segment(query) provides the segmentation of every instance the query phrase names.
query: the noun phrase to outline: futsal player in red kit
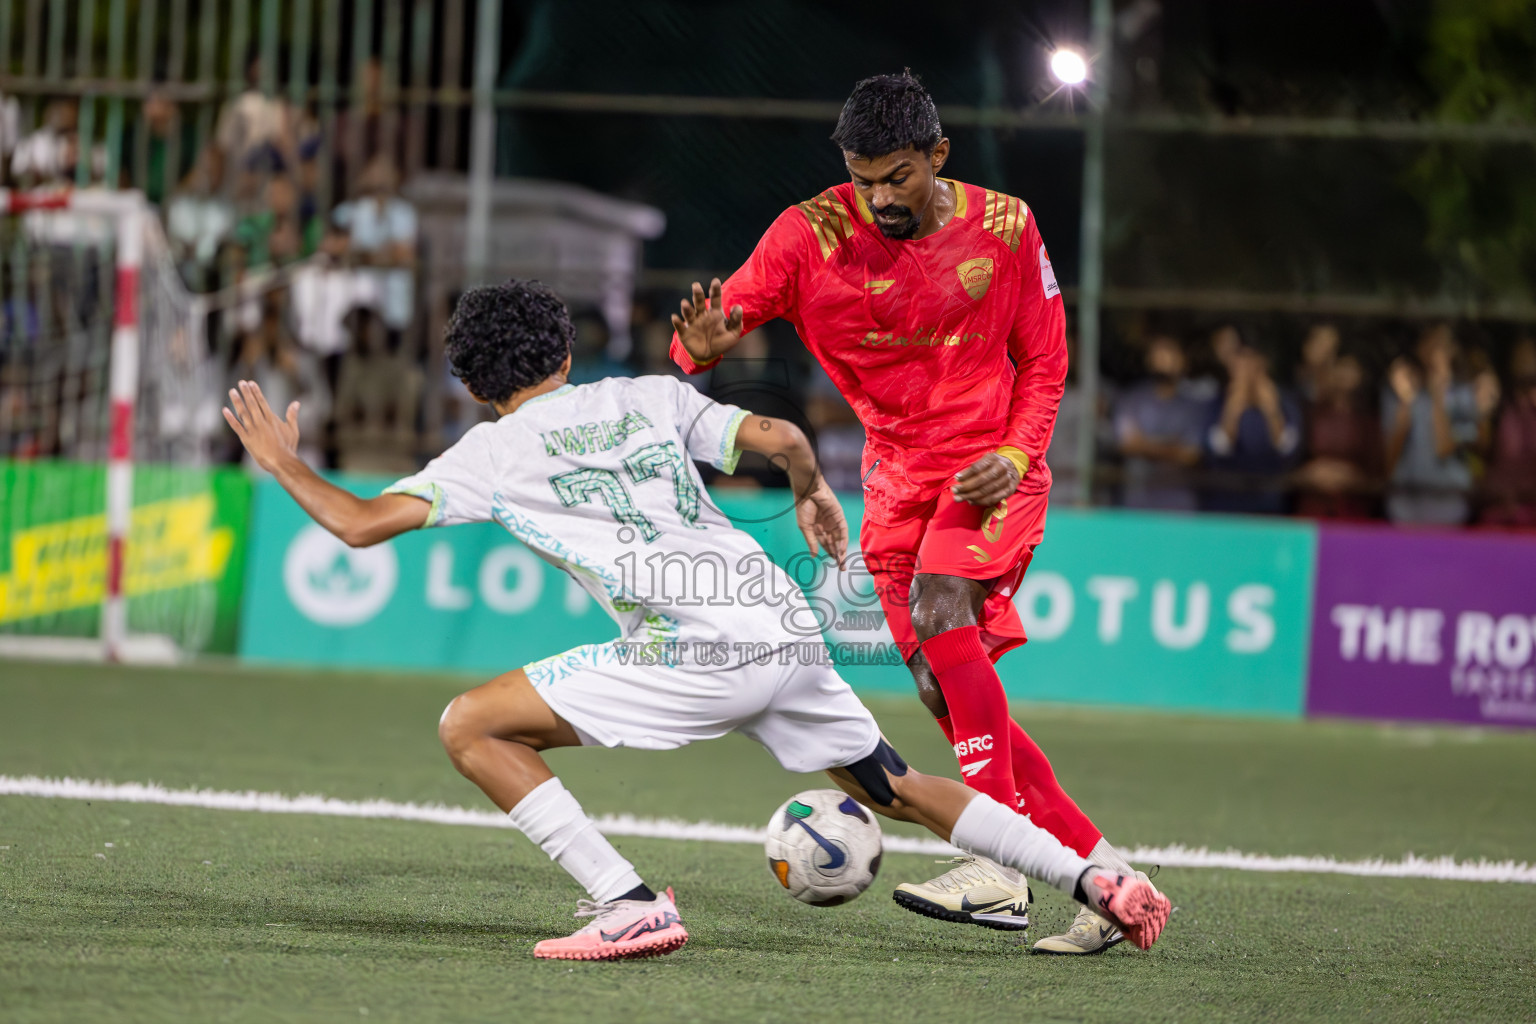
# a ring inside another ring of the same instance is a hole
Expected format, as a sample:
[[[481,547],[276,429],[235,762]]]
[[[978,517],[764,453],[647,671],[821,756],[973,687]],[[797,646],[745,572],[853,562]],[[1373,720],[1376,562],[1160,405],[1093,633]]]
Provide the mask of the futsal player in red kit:
[[[1012,600],[1044,530],[1052,474],[1045,462],[1067,370],[1063,301],[1034,217],[1018,198],[938,176],[951,152],[932,99],[914,76],[907,74],[869,78],[856,84],[833,133],[852,179],[787,209],[770,227],[745,265],[723,284],[697,285],[674,319],[673,359],[689,374],[708,370],[748,332],[774,318],[788,319],[865,426],[863,553],[891,629],[926,705],[953,746],[968,784],[1031,818],[1081,855],[1129,874],[1134,871],[1058,784],[1048,759],[1011,716],[994,661],[1027,638]],[[926,916],[1008,930],[1028,928],[1028,882],[1009,867],[967,856],[938,879],[897,887],[896,902]],[[1085,907],[1067,933],[1037,941],[1038,951],[1083,954],[1105,949],[1122,938],[1111,922]]]

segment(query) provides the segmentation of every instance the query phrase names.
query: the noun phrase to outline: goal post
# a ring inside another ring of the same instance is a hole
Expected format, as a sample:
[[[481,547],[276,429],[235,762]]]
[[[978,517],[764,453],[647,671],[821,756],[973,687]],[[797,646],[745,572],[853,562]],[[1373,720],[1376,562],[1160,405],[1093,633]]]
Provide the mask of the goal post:
[[[0,190],[0,301],[4,302],[5,344],[0,351],[0,459],[4,459],[0,519],[0,654],[137,661],[171,661],[207,645],[210,589],[228,566],[231,538],[209,524],[212,500],[198,474],[210,473],[208,451],[217,405],[215,366],[206,338],[207,303],[186,289],[156,215],[138,191],[98,189]],[[135,501],[135,478],[149,489]]]

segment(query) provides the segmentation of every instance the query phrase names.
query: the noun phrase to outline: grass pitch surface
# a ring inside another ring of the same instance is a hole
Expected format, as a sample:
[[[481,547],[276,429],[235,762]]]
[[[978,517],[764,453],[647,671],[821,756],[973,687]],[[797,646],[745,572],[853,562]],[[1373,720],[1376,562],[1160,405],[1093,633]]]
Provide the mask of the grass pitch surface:
[[[519,834],[494,829],[0,796],[0,1018],[7,1021],[486,1020],[1105,1020],[1268,1019],[1529,1020],[1536,991],[1536,886],[1166,868],[1157,879],[1180,908],[1152,953],[1120,947],[1086,960],[1027,956],[1007,935],[908,915],[887,899],[893,882],[937,873],[929,857],[890,854],[871,893],[846,907],[816,911],[783,897],[752,846],[621,838],[616,843],[653,885],[674,885],[692,940],[682,952],[657,960],[610,964],[538,962],[529,955],[536,939],[571,931],[576,886]],[[1511,733],[1180,717],[1019,707],[1018,717],[1050,753],[1067,788],[1116,842],[1397,860],[1404,854],[1536,858],[1536,735]],[[435,742],[436,717],[465,679],[0,664],[0,773],[490,806],[451,769]],[[824,783],[783,772],[754,744],[734,737],[676,752],[561,751],[550,761],[589,810],[757,825],[790,793]],[[919,769],[953,774],[954,760],[915,700],[871,703],[888,736]],[[1034,937],[1060,930],[1074,910],[1065,898],[1037,887]]]

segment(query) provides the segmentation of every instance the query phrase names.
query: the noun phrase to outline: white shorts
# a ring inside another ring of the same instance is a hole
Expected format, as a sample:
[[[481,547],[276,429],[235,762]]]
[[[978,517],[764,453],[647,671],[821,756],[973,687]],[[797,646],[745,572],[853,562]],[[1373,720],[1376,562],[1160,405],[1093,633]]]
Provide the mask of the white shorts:
[[[536,691],[554,711],[573,726],[585,745],[659,750],[672,749],[738,731],[762,744],[787,771],[813,772],[854,763],[873,752],[881,736],[874,718],[830,664],[782,664],[778,653],[764,661],[708,671],[620,661],[613,643],[585,645],[524,667]]]

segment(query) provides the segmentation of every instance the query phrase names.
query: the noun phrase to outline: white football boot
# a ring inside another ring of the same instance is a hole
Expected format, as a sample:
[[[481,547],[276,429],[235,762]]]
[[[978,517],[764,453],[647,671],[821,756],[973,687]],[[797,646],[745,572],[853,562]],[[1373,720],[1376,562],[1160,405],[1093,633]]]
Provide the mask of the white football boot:
[[[1024,931],[1029,927],[1028,912],[1032,897],[1027,880],[1020,872],[983,857],[965,855],[941,862],[955,865],[949,871],[924,883],[901,883],[894,892],[893,899],[903,908],[936,919],[960,923],[970,923],[999,930]]]

